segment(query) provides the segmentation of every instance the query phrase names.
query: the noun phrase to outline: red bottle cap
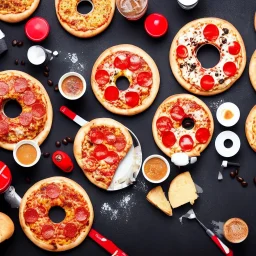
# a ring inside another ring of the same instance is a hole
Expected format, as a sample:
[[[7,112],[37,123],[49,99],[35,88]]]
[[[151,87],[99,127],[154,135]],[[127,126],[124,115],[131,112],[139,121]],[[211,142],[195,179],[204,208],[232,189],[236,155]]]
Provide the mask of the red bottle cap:
[[[155,13],[153,14],[151,14],[146,18],[145,23],[145,29],[148,34],[153,37],[160,37],[164,35],[167,32],[168,28],[168,22],[166,18],[163,15]]]
[[[48,36],[50,29],[50,27],[48,23],[44,18],[38,17],[34,17],[27,22],[25,26],[25,32],[28,38],[33,41],[35,42],[39,42],[43,40]]]
[[[7,166],[7,165],[0,161],[0,193],[4,193],[9,187],[11,184],[12,178],[11,173],[8,167]]]
[[[72,161],[71,159],[65,152],[61,151],[57,151],[53,153],[52,158],[53,163],[63,171],[66,172],[70,172],[72,171],[74,166]]]

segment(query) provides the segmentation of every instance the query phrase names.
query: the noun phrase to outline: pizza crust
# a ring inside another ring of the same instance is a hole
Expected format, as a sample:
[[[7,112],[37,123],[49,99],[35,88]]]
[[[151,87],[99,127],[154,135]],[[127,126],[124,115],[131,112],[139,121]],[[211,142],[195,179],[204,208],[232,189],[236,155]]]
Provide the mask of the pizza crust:
[[[115,10],[115,0],[109,0],[111,5],[111,11],[109,19],[104,25],[94,30],[82,31],[78,31],[72,28],[65,22],[64,23],[60,16],[58,10],[59,2],[62,0],[55,0],[55,7],[57,16],[60,23],[65,30],[71,34],[77,37],[84,38],[88,38],[93,37],[103,32],[110,24],[112,20]],[[91,13],[85,15],[93,15],[93,10]],[[92,4],[94,1],[95,0],[91,0]],[[74,0],[69,0],[72,1]]]
[[[0,213],[0,243],[1,243],[8,239],[13,235],[14,231],[14,224],[10,217],[7,215],[1,212]]]
[[[46,112],[47,118],[43,131],[36,137],[32,140],[37,141],[39,146],[42,144],[47,137],[51,129],[53,116],[53,111],[50,99],[47,92],[44,87],[38,80],[27,74],[23,72],[15,70],[9,70],[1,72],[0,71],[0,75],[6,73],[11,74],[14,76],[21,76],[25,78],[26,79],[30,80],[38,86],[43,94],[46,100],[45,105],[46,103]],[[14,148],[16,144],[6,143],[0,142],[0,147],[1,147],[8,150],[14,150]]]
[[[230,23],[225,20],[211,17],[212,18],[204,18],[195,20],[191,22],[190,22],[180,29],[179,31],[174,38],[171,46],[169,54],[170,64],[172,71],[172,72],[176,79],[183,88],[190,92],[194,94],[205,96],[209,96],[218,94],[223,92],[227,90],[239,79],[243,72],[246,65],[246,51],[244,43],[242,38],[240,34],[234,26]],[[176,55],[177,41],[179,37],[183,34],[183,31],[189,29],[189,28],[194,26],[200,22],[211,23],[215,24],[220,23],[225,24],[225,27],[235,32],[238,39],[238,41],[241,47],[242,57],[243,55],[242,62],[240,65],[240,67],[237,71],[236,75],[233,78],[232,76],[232,80],[229,84],[229,85],[224,88],[220,88],[216,90],[212,91],[204,91],[198,90],[195,86],[191,86],[191,84],[184,80],[182,76],[180,74],[180,68],[176,60]]]
[[[98,100],[106,109],[115,114],[124,115],[129,115],[127,116],[135,115],[144,111],[150,107],[156,97],[159,90],[160,82],[160,77],[158,68],[153,59],[144,51],[138,47],[133,45],[125,44],[114,46],[106,50],[99,56],[94,65],[92,71],[91,77],[91,81],[92,89],[95,95]],[[149,96],[143,101],[142,105],[129,109],[121,109],[114,106],[110,103],[104,100],[99,92],[97,87],[97,83],[95,79],[95,75],[98,67],[105,58],[119,51],[126,51],[131,52],[140,56],[146,61],[151,69],[153,76],[153,83],[151,91]]]
[[[255,50],[251,58],[249,66],[249,75],[251,83],[254,89],[256,90],[256,50]]]
[[[65,251],[73,248],[77,246],[82,243],[88,234],[91,228],[93,222],[94,216],[93,206],[92,205],[90,199],[88,195],[85,191],[79,184],[72,180],[64,177],[56,176],[57,177],[53,177],[45,179],[44,179],[36,183],[31,187],[29,188],[23,197],[19,208],[19,216],[20,224],[24,232],[29,239],[36,245],[41,248],[45,250],[58,252],[59,251]],[[28,226],[26,225],[24,217],[24,211],[28,197],[30,196],[32,192],[39,189],[42,184],[48,183],[52,183],[53,182],[57,183],[61,183],[63,182],[68,183],[68,185],[72,187],[82,195],[86,202],[87,202],[90,214],[89,220],[89,224],[84,231],[82,231],[75,241],[69,244],[60,246],[56,245],[57,249],[55,246],[45,243],[39,239],[35,237]]]
[[[188,94],[177,94],[167,98],[159,107],[156,112],[152,122],[152,130],[154,139],[157,145],[167,156],[171,157],[172,155],[170,148],[165,147],[162,142],[159,138],[157,129],[156,124],[157,120],[162,112],[162,106],[167,103],[179,99],[186,98],[184,99],[189,99],[194,101],[198,104],[203,107],[203,108],[207,113],[210,120],[210,129],[209,127],[210,133],[210,138],[209,138],[207,143],[203,144],[199,144],[193,148],[190,152],[186,152],[187,155],[191,157],[194,156],[200,156],[200,152],[204,151],[211,141],[214,130],[214,121],[211,112],[205,103],[196,97],[192,95]],[[178,152],[182,152],[181,150]]]
[[[92,173],[87,172],[83,170],[83,166],[82,151],[82,144],[86,135],[90,130],[92,126],[98,126],[105,125],[109,127],[119,128],[125,136],[127,143],[125,149],[121,152],[125,152],[125,154],[128,152],[132,144],[132,138],[127,128],[120,123],[112,119],[108,118],[99,118],[91,121],[86,124],[82,127],[80,129],[75,137],[73,149],[74,155],[78,164],[83,171],[85,175],[92,183],[101,188],[107,190],[109,186],[108,186],[104,183],[100,181],[95,180],[92,175]]]
[[[30,7],[30,8],[25,11],[21,13],[13,14],[15,13],[5,14],[0,14],[0,20],[11,23],[17,23],[26,19],[34,13],[34,12],[37,8],[40,2],[40,0],[34,0],[34,1]]]
[[[256,152],[256,132],[253,131],[253,127],[254,125],[256,129],[255,120],[256,122],[256,104],[251,110],[246,120],[245,127],[245,132],[248,142],[252,149]]]

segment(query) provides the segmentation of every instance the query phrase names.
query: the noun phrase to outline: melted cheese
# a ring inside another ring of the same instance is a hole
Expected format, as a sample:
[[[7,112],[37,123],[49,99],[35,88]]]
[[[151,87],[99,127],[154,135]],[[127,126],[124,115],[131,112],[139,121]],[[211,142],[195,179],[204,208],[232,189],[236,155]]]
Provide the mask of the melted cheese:
[[[34,1],[35,0],[1,0],[0,3],[0,14],[16,14],[24,12],[30,8]]]

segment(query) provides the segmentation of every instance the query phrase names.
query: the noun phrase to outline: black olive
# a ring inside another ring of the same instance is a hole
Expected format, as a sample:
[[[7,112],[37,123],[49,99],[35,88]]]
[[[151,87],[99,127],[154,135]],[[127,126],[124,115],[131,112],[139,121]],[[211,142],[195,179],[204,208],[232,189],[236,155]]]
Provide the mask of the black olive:
[[[241,184],[243,187],[247,187],[248,185],[249,184],[245,181],[241,182]]]
[[[225,28],[223,28],[223,30],[224,34],[228,34],[229,33],[229,29]]]
[[[50,153],[48,152],[44,152],[43,155],[43,157],[48,158],[50,155]]]
[[[224,83],[224,79],[220,79],[219,82],[219,84],[223,84]]]
[[[49,72],[50,70],[48,66],[45,66],[44,69],[44,71]]]
[[[230,176],[231,178],[235,178],[236,175],[235,172],[231,171],[233,172],[230,172]]]
[[[240,183],[244,181],[245,180],[241,177],[237,176],[236,178],[239,183],[240,181]]]
[[[74,142],[73,138],[69,137],[66,137],[66,139],[68,142],[69,143],[73,143]]]

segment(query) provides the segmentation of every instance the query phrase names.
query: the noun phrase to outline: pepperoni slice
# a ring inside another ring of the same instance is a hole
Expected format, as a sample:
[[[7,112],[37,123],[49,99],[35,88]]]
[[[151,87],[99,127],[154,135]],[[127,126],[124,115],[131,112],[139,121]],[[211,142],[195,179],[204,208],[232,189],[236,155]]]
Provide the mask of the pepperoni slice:
[[[25,91],[24,95],[23,96],[23,100],[24,104],[29,105],[27,106],[34,104],[36,100],[35,94],[31,91]]]
[[[117,87],[115,86],[108,86],[105,91],[104,94],[104,98],[109,101],[116,101],[119,97],[119,91]]]
[[[183,59],[187,57],[188,55],[188,51],[186,47],[187,46],[181,45],[179,45],[176,50],[176,53],[178,57]]]
[[[120,54],[115,58],[114,62],[114,66],[119,69],[124,70],[128,68],[130,64],[130,60],[129,59],[126,55],[127,54]]]
[[[42,205],[38,205],[40,206],[37,206],[37,209],[40,216],[45,216],[46,212],[45,206],[44,208]]]
[[[74,238],[76,236],[77,232],[77,228],[75,224],[73,223],[67,223],[65,226],[64,231],[64,235],[69,238]]]
[[[133,91],[129,91],[125,93],[126,104],[130,107],[136,107],[139,103],[140,97],[138,93]]]
[[[138,74],[137,81],[138,84],[143,87],[150,87],[148,86],[152,85],[152,73],[150,72],[142,72]]]
[[[88,157],[90,158],[86,158],[84,161],[85,165],[84,163],[83,169],[88,172],[94,172],[97,168],[97,162],[96,158],[92,157]]]
[[[128,69],[132,71],[134,71],[138,70],[141,66],[142,64],[141,65],[141,60],[139,56],[133,55],[130,57],[130,65]]]
[[[119,152],[123,150],[126,146],[126,139],[122,136],[118,136],[120,137],[116,137],[116,141],[114,145],[117,151]]]
[[[57,198],[59,196],[60,192],[60,188],[55,184],[49,184],[48,186],[47,184],[46,191],[47,196],[48,196],[53,199]]]
[[[200,84],[203,89],[207,91],[211,90],[214,86],[215,82],[213,77],[210,75],[204,75],[201,79]]]
[[[48,240],[49,239],[53,237],[55,232],[54,227],[52,225],[46,224],[44,225],[43,226],[41,230],[41,233],[44,239]]]
[[[176,142],[176,138],[173,132],[169,131],[167,132],[165,132],[162,137],[162,143],[163,143],[165,147],[169,148],[173,146]]]
[[[97,145],[94,150],[94,155],[97,160],[102,160],[106,158],[108,154],[108,150],[106,146],[102,144],[101,145]]]
[[[109,83],[110,79],[110,77],[109,73],[105,70],[98,70],[95,75],[95,79],[98,84],[101,85],[107,85],[105,84]]]
[[[184,135],[180,138],[179,142],[180,148],[181,146],[182,151],[187,152],[191,151],[193,148],[194,143],[192,137],[189,135]]]
[[[237,71],[237,67],[235,63],[231,62],[228,62],[224,64],[223,69],[224,73],[229,77],[233,76],[235,75]]]
[[[79,207],[75,209],[75,214],[76,220],[79,220],[77,221],[82,222],[88,219],[89,215],[89,213],[86,209],[85,207]]]
[[[90,139],[92,143],[97,144],[102,144],[102,143],[104,140],[104,135],[101,131],[97,130],[92,130],[90,133]]]
[[[32,113],[33,117],[38,118],[42,118],[46,113],[46,109],[44,105],[40,103],[35,103],[37,104],[32,105]]]
[[[15,82],[14,84],[14,88],[16,92],[20,93],[25,92],[25,91],[27,88],[28,84],[26,79],[22,78],[18,78]]]
[[[234,43],[233,41],[232,45],[231,43],[228,49],[229,53],[233,55],[236,55],[240,52],[241,48],[241,47],[239,43],[235,41]]]
[[[172,123],[170,119],[171,118],[165,117],[167,116],[163,116],[159,118],[158,119],[156,123],[157,129],[161,132],[165,132],[170,131],[170,130],[172,127]]]
[[[170,114],[173,120],[174,119],[176,121],[182,121],[185,116],[185,113],[182,107],[180,106],[175,106],[171,109]]]
[[[23,112],[19,117],[19,121],[21,125],[25,126],[29,126],[31,123],[33,118],[32,113],[28,112]]]
[[[114,133],[110,132],[106,132],[105,134],[105,138],[108,144],[113,145],[116,141],[116,135],[115,137]]]
[[[219,30],[217,26],[213,24],[209,24],[204,28],[203,33],[205,38],[209,41],[215,41],[219,36]]]
[[[196,136],[195,134],[196,139],[199,143],[203,143],[204,144],[208,142],[206,141],[208,141],[210,137],[210,133],[209,129],[205,128],[199,128],[196,132]]]
[[[2,120],[1,122],[0,120],[0,135],[4,135],[8,134],[9,130],[9,125],[6,121]]]
[[[7,84],[4,82],[0,81],[0,96],[4,96],[5,95],[9,92],[9,88],[8,84]]]
[[[111,165],[115,164],[119,162],[119,157],[117,153],[113,151],[109,151],[107,156],[104,160],[105,162]]]
[[[25,211],[24,215],[25,221],[28,223],[34,223],[38,220],[39,216],[38,212],[33,208],[29,208]]]

